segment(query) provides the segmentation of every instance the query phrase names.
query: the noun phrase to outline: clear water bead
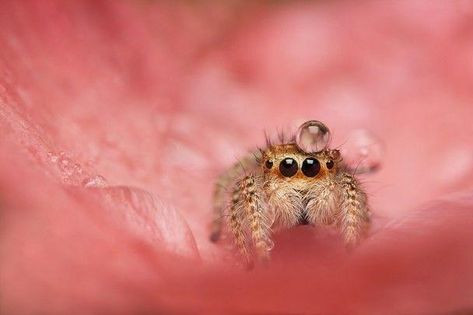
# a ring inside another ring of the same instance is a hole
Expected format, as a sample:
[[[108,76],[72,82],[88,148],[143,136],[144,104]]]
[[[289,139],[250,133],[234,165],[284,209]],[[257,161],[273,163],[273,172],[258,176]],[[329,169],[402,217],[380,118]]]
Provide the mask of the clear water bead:
[[[359,129],[352,132],[347,142],[341,147],[345,162],[352,171],[357,174],[370,173],[377,171],[381,166],[384,153],[384,147],[381,141],[377,137],[367,130],[363,129]]]
[[[312,120],[304,123],[299,127],[296,136],[296,143],[299,148],[305,152],[310,153],[320,152],[328,147],[331,139],[330,131],[326,125],[319,121]]]
[[[107,186],[107,181],[104,177],[100,175],[95,175],[97,176],[89,177],[83,180],[82,185],[83,187],[88,188],[102,188]]]

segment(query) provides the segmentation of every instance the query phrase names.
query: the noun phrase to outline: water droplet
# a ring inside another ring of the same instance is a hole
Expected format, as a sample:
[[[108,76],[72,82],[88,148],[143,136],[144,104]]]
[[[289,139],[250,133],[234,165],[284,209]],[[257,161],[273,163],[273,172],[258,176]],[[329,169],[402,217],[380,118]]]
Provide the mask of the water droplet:
[[[52,163],[57,163],[59,157],[55,154],[51,152],[49,152],[48,155],[49,158]]]
[[[321,122],[315,120],[311,120],[304,123],[299,127],[296,136],[296,143],[299,148],[305,152],[310,153],[319,152],[327,148],[330,142],[331,136],[329,129]]]
[[[97,176],[89,177],[87,178],[82,181],[82,186],[86,188],[102,188],[107,186],[107,181],[104,177],[100,175],[95,175]]]
[[[60,152],[57,154],[53,152],[48,152],[48,158],[51,163],[55,164],[56,168],[59,172],[58,176],[59,176],[64,183],[75,185],[79,185],[84,177],[88,175],[84,170],[81,164],[76,162],[68,155],[64,152]]]
[[[74,173],[80,175],[83,173],[83,170],[80,164],[76,163],[75,165],[74,163],[73,169]]]
[[[367,130],[361,129],[352,132],[347,143],[341,147],[345,163],[356,174],[370,173],[377,170],[381,167],[383,154],[384,154],[384,148],[382,142],[377,137]]]
[[[58,159],[58,166],[63,175],[64,175],[67,177],[69,177],[73,175],[74,173],[74,166],[70,158],[68,158],[65,154],[61,154],[61,155]]]

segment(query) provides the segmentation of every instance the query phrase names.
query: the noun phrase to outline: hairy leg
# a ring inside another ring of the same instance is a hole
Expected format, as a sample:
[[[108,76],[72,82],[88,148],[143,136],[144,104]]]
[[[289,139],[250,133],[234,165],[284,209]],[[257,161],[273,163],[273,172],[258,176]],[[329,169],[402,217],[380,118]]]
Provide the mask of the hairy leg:
[[[257,258],[264,259],[269,258],[269,252],[272,242],[270,238],[270,228],[271,222],[266,214],[267,208],[264,203],[263,198],[263,192],[261,180],[259,180],[255,175],[249,175],[244,178],[240,184],[242,206],[245,210],[248,219],[250,231]]]
[[[278,188],[278,184],[272,183],[267,183],[265,189],[263,190],[268,191],[268,213],[270,209],[273,213],[272,214],[273,230],[286,229],[297,225],[299,221],[299,215],[304,207],[303,206],[302,197],[301,193],[295,190]]]
[[[213,219],[211,229],[210,240],[214,242],[218,241],[221,236],[223,224],[223,219],[228,202],[228,191],[235,183],[246,171],[255,169],[257,166],[257,157],[253,154],[248,154],[220,175],[215,185],[213,199]]]
[[[366,194],[361,190],[357,181],[353,176],[347,173],[342,173],[339,177],[339,182],[341,186],[340,201],[340,207],[341,213],[340,222],[339,222],[343,236],[347,245],[350,246],[356,245],[369,227],[370,220]]]
[[[240,184],[236,184],[233,192],[232,199],[229,212],[229,227],[232,234],[234,238],[235,243],[240,253],[247,263],[250,263],[250,255],[248,249],[247,240],[244,229],[246,221],[245,218],[246,215],[242,206],[242,197],[241,193]]]
[[[335,181],[331,179],[325,179],[327,180],[322,180],[312,187],[305,198],[306,206],[307,220],[311,223],[319,225],[327,225],[333,223],[338,211],[337,200],[339,193]]]

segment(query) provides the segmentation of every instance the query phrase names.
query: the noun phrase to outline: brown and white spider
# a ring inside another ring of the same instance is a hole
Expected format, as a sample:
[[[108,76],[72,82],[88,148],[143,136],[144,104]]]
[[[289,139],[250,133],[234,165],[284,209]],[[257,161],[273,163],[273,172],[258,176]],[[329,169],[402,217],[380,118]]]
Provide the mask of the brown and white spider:
[[[339,150],[328,149],[330,134],[328,129],[323,123],[316,121],[308,121],[300,127],[295,137],[286,142],[282,137],[277,145],[267,140],[267,147],[244,157],[220,176],[215,188],[214,201],[214,218],[210,240],[216,242],[220,237],[225,223],[233,236],[235,244],[248,263],[255,257],[260,260],[269,258],[269,252],[272,247],[271,233],[275,231],[303,224],[336,226],[340,231],[347,245],[352,246],[359,242],[369,227],[370,219],[366,195],[360,186],[351,169],[343,163]]]

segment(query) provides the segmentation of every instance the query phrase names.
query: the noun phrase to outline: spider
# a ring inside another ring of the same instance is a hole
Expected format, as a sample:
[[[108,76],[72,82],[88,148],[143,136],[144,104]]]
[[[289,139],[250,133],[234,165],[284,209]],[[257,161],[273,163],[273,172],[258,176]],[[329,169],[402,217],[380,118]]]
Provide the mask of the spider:
[[[347,246],[352,247],[358,243],[366,233],[370,223],[370,219],[367,196],[354,175],[354,171],[344,164],[339,150],[327,148],[330,138],[330,131],[322,122],[311,120],[301,125],[296,135],[286,142],[283,136],[276,145],[267,139],[266,147],[244,157],[220,176],[216,184],[214,194],[214,217],[210,239],[215,242],[220,239],[225,223],[234,240],[236,246],[247,263],[251,264],[253,259],[268,260],[273,245],[271,234],[276,231],[302,225],[322,226],[326,225],[335,226],[341,233]]]

